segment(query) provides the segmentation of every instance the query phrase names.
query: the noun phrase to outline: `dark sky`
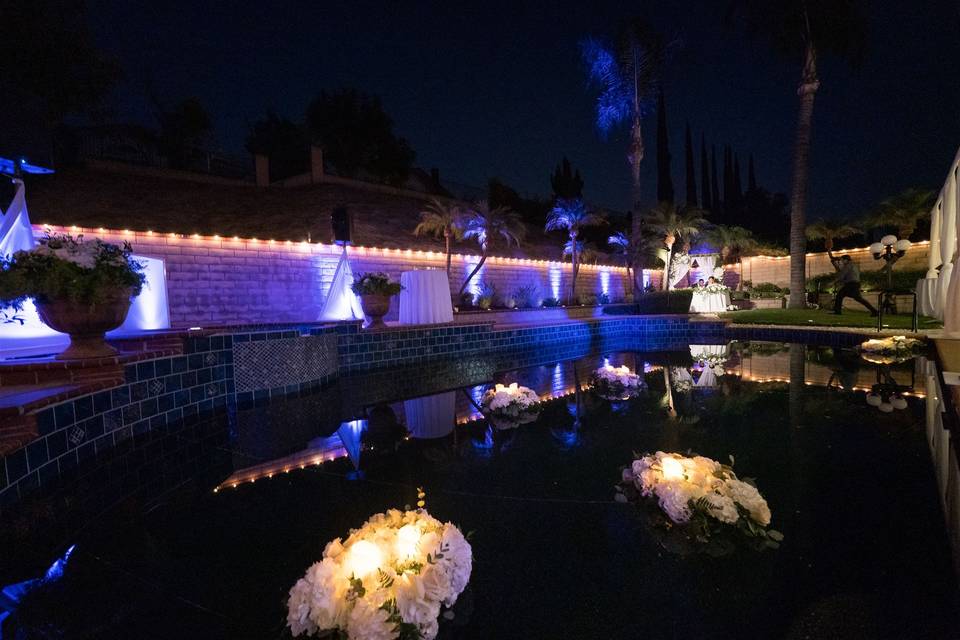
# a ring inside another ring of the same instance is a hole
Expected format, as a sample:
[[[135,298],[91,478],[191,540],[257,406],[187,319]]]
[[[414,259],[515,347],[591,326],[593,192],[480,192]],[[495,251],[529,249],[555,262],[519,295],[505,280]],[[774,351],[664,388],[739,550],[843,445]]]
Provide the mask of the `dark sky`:
[[[764,41],[751,41],[722,25],[723,1],[639,3],[610,2],[536,3],[265,2],[255,3],[172,1],[152,3],[117,0],[93,0],[89,6],[94,30],[102,45],[119,57],[128,77],[116,102],[120,119],[143,120],[148,112],[144,96],[148,88],[171,102],[197,95],[215,116],[217,141],[227,151],[241,152],[247,126],[269,107],[297,120],[318,90],[349,86],[380,95],[400,134],[411,140],[420,167],[438,167],[445,178],[477,186],[496,175],[525,193],[547,195],[551,168],[566,154],[584,175],[588,200],[622,211],[629,206],[629,174],[625,159],[625,131],[603,141],[592,124],[593,94],[587,89],[577,45],[585,35],[611,32],[619,20],[645,9],[663,32],[678,36],[684,44],[666,72],[665,84],[675,187],[683,194],[683,126],[688,120],[697,137],[705,131],[709,142],[733,145],[742,157],[753,153],[760,184],[778,192],[788,189],[800,61],[775,58]],[[855,71],[828,58],[821,59],[821,86],[815,106],[809,216],[855,215],[887,195],[915,185],[938,190],[960,141],[960,25],[955,0],[871,2],[869,48],[863,65]],[[645,194],[653,196],[655,168],[655,116],[646,120]]]

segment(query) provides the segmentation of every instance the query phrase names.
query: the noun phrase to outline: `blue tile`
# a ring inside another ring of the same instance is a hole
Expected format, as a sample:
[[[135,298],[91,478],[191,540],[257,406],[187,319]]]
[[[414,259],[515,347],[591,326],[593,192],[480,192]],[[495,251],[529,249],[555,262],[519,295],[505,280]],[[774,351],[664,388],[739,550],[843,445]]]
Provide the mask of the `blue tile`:
[[[47,448],[47,443],[45,438],[41,438],[27,445],[27,455],[28,465],[30,470],[35,470],[47,462],[49,458]]]
[[[52,433],[55,429],[55,422],[54,411],[51,407],[38,412],[36,415],[37,426],[39,435],[43,436]]]
[[[140,408],[139,404],[132,404],[124,407],[122,411],[123,421],[123,426],[129,425],[140,419]]]
[[[93,397],[89,395],[74,400],[74,406],[75,420],[80,421],[90,417],[94,414],[94,410]]]
[[[131,402],[136,402],[144,399],[149,396],[149,387],[147,382],[140,382],[129,385],[130,389],[130,398]]]
[[[172,359],[172,372],[176,374],[186,372],[189,368],[189,362],[187,356],[180,356]]]
[[[59,430],[52,433],[46,438],[49,457],[52,459],[56,458],[63,454],[67,449],[67,437],[66,430]]]
[[[59,477],[59,466],[57,461],[53,460],[38,469],[38,474],[39,482],[41,487],[50,487]]]
[[[114,409],[120,408],[130,403],[130,395],[129,386],[124,386],[118,387],[111,390],[111,402]]]
[[[152,361],[145,361],[137,364],[137,379],[140,381],[148,380],[156,377],[154,362]]]
[[[124,367],[124,378],[126,382],[137,382],[137,366],[134,364],[129,364]]]
[[[95,413],[104,413],[112,408],[111,397],[111,393],[108,391],[105,391],[94,394],[93,398],[94,410]]]
[[[155,361],[154,364],[155,377],[160,377],[169,375],[172,371],[172,362],[170,358],[163,358]]]
[[[57,429],[61,429],[72,425],[75,421],[74,407],[72,402],[67,402],[54,406],[55,424]]]
[[[18,449],[6,457],[7,465],[7,483],[12,484],[18,481],[27,474],[27,453],[26,449]]]

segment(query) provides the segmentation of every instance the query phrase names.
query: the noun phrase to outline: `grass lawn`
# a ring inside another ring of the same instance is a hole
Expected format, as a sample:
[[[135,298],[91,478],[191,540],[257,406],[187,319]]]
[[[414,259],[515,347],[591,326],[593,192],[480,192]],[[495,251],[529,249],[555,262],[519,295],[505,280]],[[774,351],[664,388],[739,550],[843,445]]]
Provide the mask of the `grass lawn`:
[[[834,315],[829,310],[755,309],[727,313],[722,316],[731,319],[734,324],[806,325],[811,326],[836,326],[866,328],[876,328],[877,319],[870,316],[868,312],[859,310],[844,310],[842,315]],[[906,314],[884,316],[884,328],[909,330],[911,326],[911,316]],[[943,323],[933,318],[920,316],[918,326],[920,330],[941,328]]]

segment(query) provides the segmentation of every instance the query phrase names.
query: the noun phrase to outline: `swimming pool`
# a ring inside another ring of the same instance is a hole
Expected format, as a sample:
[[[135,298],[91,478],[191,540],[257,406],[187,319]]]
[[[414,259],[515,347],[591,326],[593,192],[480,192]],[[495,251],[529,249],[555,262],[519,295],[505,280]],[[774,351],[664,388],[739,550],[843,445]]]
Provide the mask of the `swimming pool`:
[[[285,637],[286,593],[331,540],[380,511],[415,504],[417,486],[425,487],[429,512],[472,533],[474,561],[471,583],[439,630],[442,638],[651,638],[956,637],[958,594],[932,466],[923,436],[924,390],[913,361],[884,370],[849,351],[798,344],[739,342],[660,352],[609,351],[543,363],[535,354],[511,358],[478,356],[406,370],[344,377],[320,392],[282,401],[264,401],[212,421],[140,434],[89,462],[78,481],[31,501],[2,525],[5,584],[38,574],[70,545],[76,545],[61,577],[26,596],[11,621],[25,629],[57,630],[64,637]],[[616,486],[635,454],[656,451],[695,452],[724,462],[733,456],[738,474],[755,478],[785,539],[779,550],[741,549],[717,557],[676,542],[645,518],[641,507],[618,500]],[[534,422],[493,426],[478,410],[482,395],[493,383],[532,387],[543,401]],[[641,372],[645,388],[630,400],[604,399],[589,388],[590,373],[608,363]],[[865,390],[888,375],[913,391],[905,409],[884,413],[864,402]]]

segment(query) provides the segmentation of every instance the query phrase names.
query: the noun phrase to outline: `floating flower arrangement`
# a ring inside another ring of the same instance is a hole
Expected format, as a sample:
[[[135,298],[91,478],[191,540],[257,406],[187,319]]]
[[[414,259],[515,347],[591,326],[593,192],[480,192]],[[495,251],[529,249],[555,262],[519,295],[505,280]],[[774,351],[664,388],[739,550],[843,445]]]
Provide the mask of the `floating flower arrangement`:
[[[654,454],[641,456],[623,471],[622,483],[618,488],[624,499],[655,500],[659,512],[667,518],[660,523],[682,536],[698,543],[710,543],[714,536],[737,533],[761,548],[776,548],[784,537],[778,531],[768,528],[771,521],[771,512],[767,503],[752,482],[738,478],[730,466],[702,456],[686,456],[658,451]]]
[[[468,584],[472,569],[472,551],[469,543],[457,527],[450,523],[443,523],[429,515],[423,507],[423,493],[420,492],[419,510],[402,511],[393,509],[373,516],[343,542],[339,537],[326,545],[321,562],[314,563],[289,592],[287,623],[293,636],[333,634],[351,640],[434,639],[438,632],[438,619],[442,607],[451,607]]]
[[[890,364],[910,359],[922,351],[925,344],[922,340],[900,336],[893,336],[881,339],[870,339],[860,344],[861,357],[870,362],[881,364]]]
[[[591,373],[590,383],[595,391],[603,398],[621,400],[625,400],[635,395],[639,390],[642,384],[640,377],[625,365],[616,368],[608,364]]]
[[[515,428],[523,424],[535,421],[539,416],[539,408],[540,398],[532,389],[512,383],[508,386],[497,383],[494,388],[487,391],[482,398],[482,405],[485,415],[494,427],[501,430]]]

